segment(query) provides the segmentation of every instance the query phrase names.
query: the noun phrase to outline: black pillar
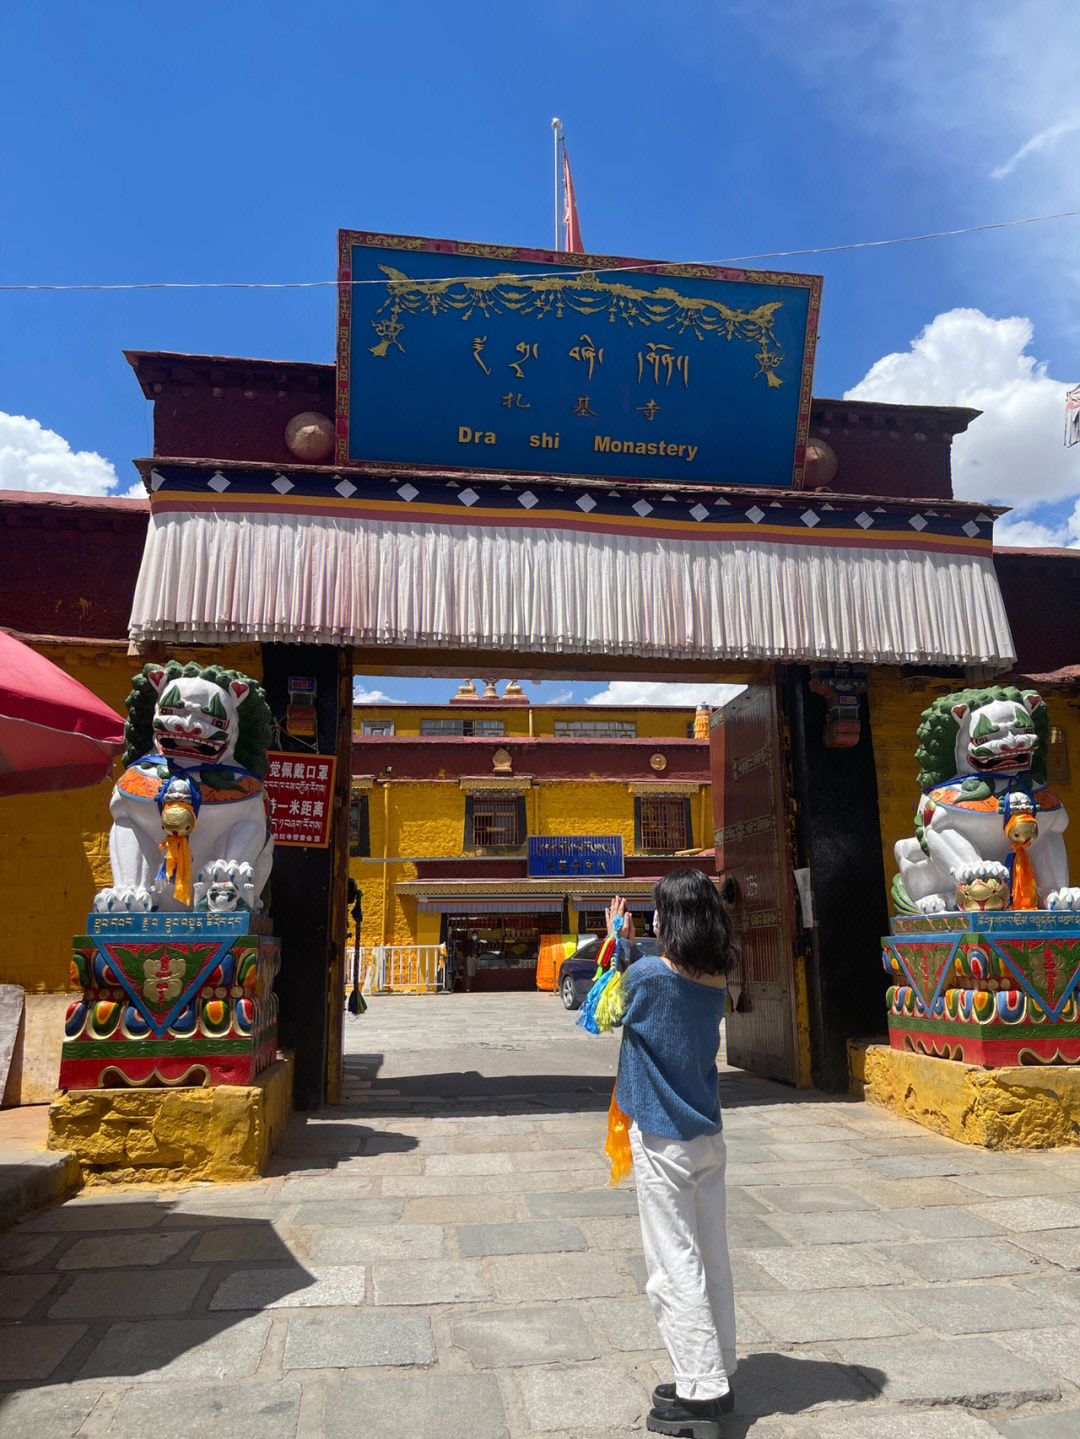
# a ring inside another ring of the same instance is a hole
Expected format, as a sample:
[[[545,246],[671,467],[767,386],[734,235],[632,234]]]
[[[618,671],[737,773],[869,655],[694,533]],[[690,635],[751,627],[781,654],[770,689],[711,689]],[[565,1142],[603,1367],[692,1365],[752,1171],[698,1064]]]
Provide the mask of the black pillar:
[[[331,966],[333,961],[333,901],[335,848],[333,841],[326,849],[276,846],[272,860],[270,913],[275,933],[281,940],[282,964],[276,987],[279,998],[279,1043],[295,1053],[294,1103],[298,1109],[312,1109],[323,1103],[326,1091]],[[339,703],[339,651],[331,645],[267,644],[262,646],[263,688],[281,734],[273,748],[312,755],[312,742],[291,739],[284,730],[290,676],[314,677],[316,684],[317,739],[315,753],[333,757],[338,749]]]
[[[825,745],[827,701],[810,690],[807,670],[793,669],[786,681],[788,711],[792,730],[791,754],[794,788],[799,807],[797,821],[798,865],[809,866],[816,924],[810,932],[807,959],[813,1082],[821,1090],[838,1093],[848,1088],[846,1040],[885,1034],[885,992],[888,981],[881,963],[881,936],[887,932],[887,904],[883,866],[875,763],[866,694],[859,697],[860,731],[857,745],[834,749]]]

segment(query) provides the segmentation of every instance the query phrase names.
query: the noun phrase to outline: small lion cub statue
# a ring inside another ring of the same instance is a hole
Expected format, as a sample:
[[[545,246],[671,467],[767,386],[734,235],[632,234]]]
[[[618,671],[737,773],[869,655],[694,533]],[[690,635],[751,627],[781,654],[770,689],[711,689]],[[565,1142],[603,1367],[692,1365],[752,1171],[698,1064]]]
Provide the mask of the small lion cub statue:
[[[125,769],[112,792],[110,850],[113,884],[95,895],[94,910],[102,913],[201,910],[212,913],[259,912],[272,861],[268,798],[262,782],[271,732],[271,714],[262,691],[250,678],[224,668],[171,661],[163,666],[147,665],[135,679],[127,703]]]

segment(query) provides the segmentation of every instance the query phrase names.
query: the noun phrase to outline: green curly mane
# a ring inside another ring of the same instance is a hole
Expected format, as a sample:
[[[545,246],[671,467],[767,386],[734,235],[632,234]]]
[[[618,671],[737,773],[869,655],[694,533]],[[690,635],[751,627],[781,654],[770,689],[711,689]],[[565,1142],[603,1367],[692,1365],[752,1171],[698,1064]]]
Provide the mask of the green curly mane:
[[[973,710],[992,702],[1004,700],[1024,705],[1024,692],[1014,686],[991,686],[980,689],[968,689],[939,697],[924,712],[917,733],[920,744],[914,755],[922,767],[917,780],[924,793],[955,777],[956,764],[955,747],[960,725],[951,712],[954,706],[964,704]],[[1032,779],[1038,784],[1045,784],[1050,725],[1048,712],[1044,703],[1030,717],[1038,740],[1031,766]]]
[[[238,734],[234,752],[236,764],[262,777],[267,771],[267,754],[272,736],[272,716],[262,688],[245,674],[216,665],[202,666],[195,663],[182,664],[174,659],[163,665],[149,664],[134,677],[132,690],[126,701],[128,717],[125,727],[126,747],[122,763],[129,765],[153,749],[153,713],[160,694],[149,677],[150,670],[164,670],[165,679],[161,684],[180,678],[201,678],[226,689],[233,680],[249,685],[248,693],[238,707]]]

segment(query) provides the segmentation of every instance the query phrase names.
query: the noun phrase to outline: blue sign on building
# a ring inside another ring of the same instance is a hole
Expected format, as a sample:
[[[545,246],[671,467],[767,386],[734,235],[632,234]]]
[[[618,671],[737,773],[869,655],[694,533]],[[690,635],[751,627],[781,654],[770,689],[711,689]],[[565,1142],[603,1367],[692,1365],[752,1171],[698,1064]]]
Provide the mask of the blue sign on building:
[[[425,467],[782,487],[800,485],[809,423],[813,361],[821,292],[821,277],[624,260],[344,231],[339,234],[338,463],[384,463]]]
[[[533,836],[529,837],[528,874],[530,878],[564,877],[623,876],[623,841],[620,835],[604,836]]]

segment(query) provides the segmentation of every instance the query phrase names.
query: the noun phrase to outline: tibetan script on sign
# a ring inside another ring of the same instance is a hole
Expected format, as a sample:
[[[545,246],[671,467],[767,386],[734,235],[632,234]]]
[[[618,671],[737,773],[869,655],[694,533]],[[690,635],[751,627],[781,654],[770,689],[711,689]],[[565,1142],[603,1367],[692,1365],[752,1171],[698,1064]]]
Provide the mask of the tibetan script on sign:
[[[820,277],[567,255],[343,231],[339,236],[338,463],[379,463],[526,473],[535,472],[778,487],[802,484],[821,284]]]
[[[581,877],[594,876],[623,876],[623,844],[621,835],[606,836],[533,836],[529,838],[528,875],[534,878],[570,875]]]

